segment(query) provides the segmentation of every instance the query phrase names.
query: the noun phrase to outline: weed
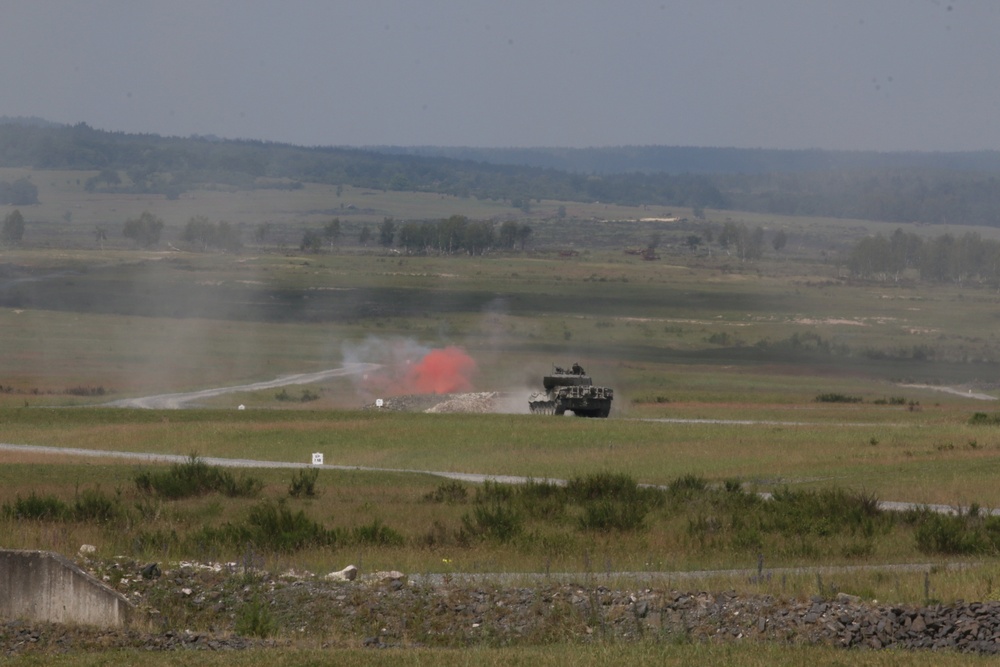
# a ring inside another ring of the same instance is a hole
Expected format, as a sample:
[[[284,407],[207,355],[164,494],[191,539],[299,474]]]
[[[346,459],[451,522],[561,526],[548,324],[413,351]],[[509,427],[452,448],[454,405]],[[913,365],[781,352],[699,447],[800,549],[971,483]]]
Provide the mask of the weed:
[[[277,624],[266,602],[257,594],[249,601],[242,604],[236,616],[235,630],[238,635],[250,637],[268,638],[277,632]]]

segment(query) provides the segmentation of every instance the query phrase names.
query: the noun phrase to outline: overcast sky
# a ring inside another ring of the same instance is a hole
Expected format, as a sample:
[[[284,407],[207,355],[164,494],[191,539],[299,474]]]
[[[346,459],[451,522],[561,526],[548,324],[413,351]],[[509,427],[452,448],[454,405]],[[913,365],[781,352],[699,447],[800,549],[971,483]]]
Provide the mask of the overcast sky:
[[[0,0],[0,116],[37,116],[63,123],[85,122],[99,129],[178,135],[203,134],[317,145],[569,146],[664,145],[901,150],[1000,150],[1000,1],[991,0],[341,0]]]

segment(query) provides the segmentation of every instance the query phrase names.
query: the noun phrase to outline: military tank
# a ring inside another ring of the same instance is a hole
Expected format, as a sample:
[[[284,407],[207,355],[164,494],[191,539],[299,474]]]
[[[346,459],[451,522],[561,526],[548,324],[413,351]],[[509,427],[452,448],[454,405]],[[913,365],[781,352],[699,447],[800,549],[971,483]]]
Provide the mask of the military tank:
[[[577,362],[568,369],[556,366],[552,373],[543,377],[543,384],[545,391],[533,394],[529,398],[530,413],[563,415],[567,411],[571,411],[575,416],[605,418],[609,416],[613,397],[613,388],[594,386],[591,378]]]

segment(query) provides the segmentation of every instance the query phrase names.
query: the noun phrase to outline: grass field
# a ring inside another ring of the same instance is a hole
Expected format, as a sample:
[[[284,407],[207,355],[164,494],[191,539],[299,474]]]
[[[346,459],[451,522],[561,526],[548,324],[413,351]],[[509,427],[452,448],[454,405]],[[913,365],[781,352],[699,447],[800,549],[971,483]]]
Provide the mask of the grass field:
[[[406,256],[344,242],[335,252],[304,255],[293,249],[304,229],[338,214],[355,229],[389,215],[402,219],[464,216],[503,219],[516,211],[500,204],[400,193],[364,193],[345,188],[343,213],[336,194],[309,186],[302,191],[198,192],[176,201],[85,194],[79,184],[87,174],[33,173],[43,204],[28,211],[25,245],[0,251],[0,441],[20,444],[300,462],[322,451],[328,464],[380,468],[381,472],[321,471],[317,498],[287,498],[291,471],[254,470],[263,487],[252,500],[210,494],[177,501],[146,497],[135,486],[138,472],[163,468],[133,462],[0,451],[0,507],[11,507],[33,494],[70,504],[95,491],[119,509],[106,521],[0,518],[4,546],[74,552],[81,542],[96,544],[102,556],[238,558],[240,548],[221,544],[200,552],[183,536],[240,522],[254,503],[282,502],[327,529],[353,530],[383,524],[402,538],[385,544],[352,541],[269,554],[268,566],[300,565],[317,571],[355,560],[367,567],[419,572],[668,571],[753,568],[762,552],[771,567],[973,562],[974,568],[935,575],[935,599],[994,597],[995,552],[922,549],[920,519],[805,533],[740,533],[717,489],[740,482],[746,490],[825,494],[961,506],[998,507],[1000,450],[996,377],[1000,366],[996,314],[1000,295],[976,288],[915,283],[859,284],[844,277],[843,250],[859,236],[884,225],[805,219],[760,220],[709,211],[710,223],[732,218],[790,231],[789,249],[746,265],[724,254],[689,253],[680,241],[691,230],[634,222],[641,217],[687,212],[568,205],[568,220],[555,219],[556,202],[533,207],[534,252],[480,257]],[[707,485],[687,502],[650,506],[639,525],[623,531],[580,529],[589,507],[567,501],[548,516],[523,515],[518,534],[509,541],[460,537],[482,503],[471,484],[460,502],[431,502],[444,480],[401,470],[444,471],[566,479],[611,473],[664,488],[694,477]],[[418,414],[365,409],[377,398],[408,391],[407,368],[429,350],[457,345],[477,363],[469,388],[513,395],[508,414]],[[267,246],[232,255],[130,250],[119,237],[97,249],[93,227],[117,223],[151,209],[177,231],[192,214],[246,223],[273,222],[278,230]],[[551,365],[578,362],[617,394],[610,420],[591,420],[527,415],[526,398]],[[277,389],[225,394],[180,411],[101,408],[123,398],[237,385],[334,368],[356,360],[384,365],[370,377],[339,377],[287,391],[313,400],[281,400]],[[885,600],[918,601],[926,596],[924,574],[887,577],[874,573],[856,578],[857,591]],[[824,662],[824,654],[758,647],[740,664]],[[707,647],[637,648],[660,661],[695,661]],[[663,233],[662,260],[648,263],[621,251]],[[475,656],[476,661],[549,661],[544,648],[537,654]],[[812,595],[815,580],[808,577],[768,593]],[[987,530],[970,519],[953,530]],[[560,257],[557,248],[575,248],[580,254]],[[139,526],[150,511],[157,521]]]

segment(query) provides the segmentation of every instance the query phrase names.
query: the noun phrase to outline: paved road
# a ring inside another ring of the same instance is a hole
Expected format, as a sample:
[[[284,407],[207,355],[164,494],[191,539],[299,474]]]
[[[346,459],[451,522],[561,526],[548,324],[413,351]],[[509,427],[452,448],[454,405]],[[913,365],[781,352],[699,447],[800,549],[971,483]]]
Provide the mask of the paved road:
[[[368,363],[349,363],[339,368],[310,373],[305,373],[283,376],[272,380],[242,385],[208,389],[183,393],[162,394],[144,397],[121,399],[105,404],[109,407],[120,407],[154,409],[180,409],[188,404],[201,400],[231,393],[263,390],[292,385],[309,384],[335,377],[364,374],[379,368],[380,364]]]

